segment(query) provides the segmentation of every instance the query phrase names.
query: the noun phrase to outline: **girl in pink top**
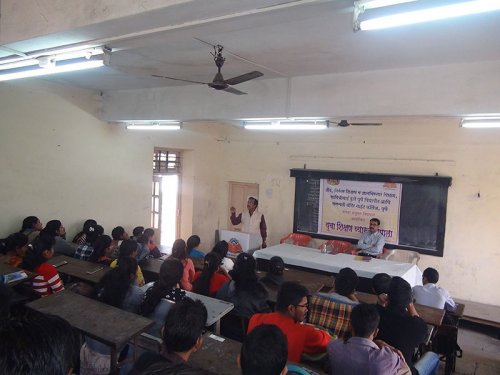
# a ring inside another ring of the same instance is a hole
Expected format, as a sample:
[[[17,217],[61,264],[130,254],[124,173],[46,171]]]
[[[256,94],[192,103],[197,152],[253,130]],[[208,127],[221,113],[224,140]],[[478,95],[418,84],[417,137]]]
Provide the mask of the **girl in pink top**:
[[[187,249],[186,242],[181,239],[176,239],[172,247],[172,255],[168,258],[172,258],[180,260],[183,265],[184,269],[182,278],[180,282],[180,285],[182,289],[190,291],[192,290],[192,284],[195,273],[194,265],[191,259],[187,258]]]

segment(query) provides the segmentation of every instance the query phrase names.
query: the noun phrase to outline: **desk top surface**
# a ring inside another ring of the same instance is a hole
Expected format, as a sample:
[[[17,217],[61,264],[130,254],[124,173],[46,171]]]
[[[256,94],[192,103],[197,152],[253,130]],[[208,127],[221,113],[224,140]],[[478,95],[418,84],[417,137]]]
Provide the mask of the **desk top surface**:
[[[85,334],[105,344],[119,349],[125,345],[129,340],[152,326],[154,322],[149,319],[105,304],[83,296],[79,295],[68,290],[64,290],[60,292],[31,302],[27,306],[32,309],[40,312],[56,315],[68,321],[71,325]]]
[[[3,262],[7,260],[7,257],[2,257],[0,260],[0,275],[5,275],[16,272],[20,271],[24,271],[21,268],[14,267],[10,265],[3,263]],[[36,276],[36,273],[24,270],[25,274],[29,277],[23,279],[8,283],[9,286],[14,286],[20,283],[31,280],[32,279]]]
[[[440,326],[444,317],[445,313],[445,309],[439,309],[423,305],[415,304],[415,308],[422,319],[428,324],[435,326]],[[356,296],[360,302],[366,303],[377,304],[377,297],[375,294],[371,294],[362,292],[356,292]]]
[[[48,260],[49,263],[56,266],[58,272],[62,274],[74,277],[81,280],[87,281],[93,284],[97,284],[110,268],[108,266],[78,259],[63,255],[58,255]],[[64,262],[67,264],[58,265]]]
[[[235,307],[232,303],[217,299],[198,294],[186,290],[186,296],[194,300],[200,300],[204,304],[207,309],[207,320],[206,325],[209,326],[215,323],[221,319],[225,315],[231,311]]]

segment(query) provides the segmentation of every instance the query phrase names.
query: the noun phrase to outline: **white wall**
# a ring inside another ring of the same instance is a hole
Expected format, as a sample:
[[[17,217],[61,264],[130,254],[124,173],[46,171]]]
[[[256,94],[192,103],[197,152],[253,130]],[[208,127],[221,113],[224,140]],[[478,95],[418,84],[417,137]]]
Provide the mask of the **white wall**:
[[[420,261],[421,269],[432,265],[440,271],[442,284],[455,296],[485,303],[500,304],[500,296],[493,286],[499,284],[500,251],[495,246],[500,219],[496,211],[500,206],[500,130],[472,130],[459,128],[457,119],[424,117],[386,118],[382,127],[331,128],[323,132],[290,134],[274,133],[254,133],[223,124],[205,123],[187,124],[181,132],[166,134],[132,133],[102,122],[94,117],[99,109],[99,97],[90,92],[64,89],[54,85],[17,83],[0,85],[0,199],[2,203],[0,230],[1,235],[17,230],[23,217],[36,214],[44,221],[54,218],[62,218],[73,235],[87,217],[95,217],[109,232],[113,226],[122,224],[129,229],[136,225],[149,223],[151,168],[151,157],[154,145],[184,150],[182,189],[182,235],[184,239],[193,232],[201,235],[205,251],[212,247],[214,230],[219,227],[224,228],[227,220],[228,181],[254,182],[260,185],[260,205],[267,218],[270,233],[268,244],[276,244],[280,237],[292,231],[294,188],[294,181],[289,175],[289,168],[303,168],[352,171],[430,175],[437,173],[454,178],[449,193],[444,258],[425,256]]]

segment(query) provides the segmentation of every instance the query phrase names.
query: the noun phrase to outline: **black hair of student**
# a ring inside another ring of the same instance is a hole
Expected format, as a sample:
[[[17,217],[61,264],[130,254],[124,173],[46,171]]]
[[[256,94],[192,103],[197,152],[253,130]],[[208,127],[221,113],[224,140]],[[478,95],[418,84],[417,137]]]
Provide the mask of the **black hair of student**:
[[[370,221],[371,223],[372,221],[374,222],[378,225],[376,226],[380,226],[380,220],[377,218],[371,218]]]
[[[216,252],[222,258],[220,259],[224,259],[227,255],[229,247],[227,241],[223,240],[217,243],[212,250],[212,252]]]
[[[412,290],[410,285],[407,281],[400,277],[396,276],[392,278],[389,288],[388,296],[389,298],[389,303],[387,307],[388,309],[396,311],[404,311],[408,305],[412,300]]]
[[[134,238],[135,237],[137,237],[142,235],[144,231],[144,227],[142,226],[138,226],[134,228],[132,233],[133,233]]]
[[[19,233],[14,233],[10,235],[4,240],[5,242],[5,252],[11,251],[15,251],[16,249],[17,248],[22,247],[28,244],[28,236],[22,233],[17,232]]]
[[[129,239],[128,240],[124,240],[120,245],[119,250],[119,254],[118,259],[129,257],[135,252],[133,251],[137,251],[137,246],[138,246],[136,241]]]
[[[341,269],[335,279],[335,292],[343,296],[347,296],[353,293],[357,287],[358,281],[358,277],[355,271],[348,267],[344,267],[346,268]]]
[[[94,250],[90,256],[88,260],[91,262],[97,263],[101,257],[105,255],[105,253],[106,249],[110,247],[112,240],[110,236],[106,235],[102,235],[98,237],[97,237],[96,241],[95,241],[93,246]]]
[[[191,235],[186,241],[188,256],[192,249],[193,249],[200,245],[201,241],[200,237],[197,235]]]
[[[384,293],[387,294],[389,289],[389,287],[391,280],[391,276],[386,273],[379,273],[375,275],[374,275],[371,281],[372,283],[372,288],[375,294],[379,295]]]
[[[98,232],[98,226],[93,224],[89,224],[84,227],[84,233],[86,237],[86,240],[84,240],[88,243],[93,244],[99,235]]]
[[[428,282],[434,284],[438,282],[439,278],[439,274],[437,270],[433,268],[429,267],[425,269],[423,273],[423,277],[426,277]]]
[[[150,237],[154,236],[155,233],[153,228],[148,228],[144,230],[143,235],[149,238]]]
[[[306,287],[298,283],[294,282],[284,282],[281,286],[278,292],[276,306],[276,311],[283,313],[287,313],[288,307],[291,305],[295,306],[299,304],[303,298],[308,296],[309,292]]]
[[[288,354],[288,349],[287,340],[285,336],[277,326],[264,324],[256,327],[247,335],[242,344],[240,355],[240,362],[242,375],[279,375],[283,370],[286,365]]]
[[[10,309],[13,297],[13,293],[12,289],[8,285],[1,283],[0,284],[0,321],[4,321],[3,320],[8,318],[10,314]]]
[[[172,247],[172,252],[171,256],[177,259],[182,260],[186,258],[187,256],[186,246],[186,242],[182,239],[176,239],[173,244]]]
[[[354,331],[354,335],[358,337],[367,338],[374,333],[378,326],[380,321],[380,316],[376,305],[372,304],[362,304],[355,305],[352,311],[350,317],[350,325]]]
[[[102,226],[98,224],[97,226],[96,224],[96,228],[97,236],[103,235],[105,231],[103,227]]]
[[[150,315],[155,309],[158,304],[180,281],[183,275],[184,268],[179,259],[167,259],[161,264],[159,275],[159,279],[146,291],[145,296],[140,308],[140,314],[146,316]]]
[[[125,230],[122,226],[118,226],[114,228],[111,233],[112,238],[117,241],[121,239],[125,232]]]
[[[266,290],[258,281],[258,277],[256,273],[256,263],[255,258],[247,253],[240,253],[237,257],[233,269],[229,273],[235,284],[236,291],[245,291],[255,296],[262,297],[267,297],[268,294]]]
[[[221,261],[221,259],[217,253],[212,252],[205,255],[204,260],[204,266],[202,272],[200,276],[193,284],[193,292],[207,296],[211,295],[210,294],[209,289],[211,280],[214,274],[219,268]]]
[[[136,273],[138,265],[135,258],[128,257],[119,260],[118,267],[112,269],[107,272],[96,287],[97,295],[97,299],[104,303],[119,308],[123,307],[122,306],[128,291],[133,281],[133,277]]]
[[[62,222],[59,220],[51,220],[46,223],[44,230],[46,232],[53,236],[58,236],[58,233],[57,233],[62,225]]]
[[[280,276],[278,275],[283,275],[285,264],[282,258],[278,256],[273,256],[269,261],[269,273],[275,275]]]
[[[27,270],[32,271],[39,265],[47,261],[43,256],[44,251],[52,249],[55,243],[55,238],[46,232],[42,231],[39,235],[34,241],[31,248],[30,246],[26,253],[23,261],[19,267]]]
[[[61,318],[53,315],[37,313],[30,316],[13,317],[4,322],[0,330],[0,367],[2,374],[23,375],[66,375],[74,366],[74,361],[78,351],[78,339],[76,333],[68,322]]]
[[[185,299],[174,304],[167,314],[165,321],[163,333],[163,344],[167,351],[171,353],[177,352],[178,353],[186,352],[195,346],[197,340],[202,334],[206,323],[207,315],[207,310],[204,304],[198,300],[195,301],[189,298]]]
[[[32,229],[36,224],[39,220],[38,217],[34,216],[28,216],[23,220],[21,229],[19,232],[21,233],[28,229]]]

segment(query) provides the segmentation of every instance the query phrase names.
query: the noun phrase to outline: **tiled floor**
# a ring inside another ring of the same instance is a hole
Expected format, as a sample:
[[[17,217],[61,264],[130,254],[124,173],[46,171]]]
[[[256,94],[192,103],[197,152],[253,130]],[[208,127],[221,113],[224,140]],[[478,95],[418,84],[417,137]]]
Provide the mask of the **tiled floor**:
[[[492,328],[464,323],[459,327],[458,342],[463,351],[463,357],[456,360],[456,367],[454,375],[500,375],[500,349],[499,330]],[[439,374],[444,374],[444,363],[441,363]]]

